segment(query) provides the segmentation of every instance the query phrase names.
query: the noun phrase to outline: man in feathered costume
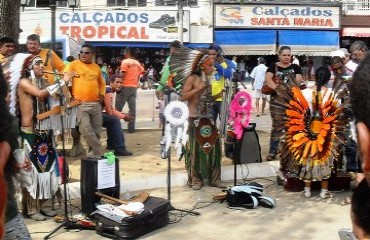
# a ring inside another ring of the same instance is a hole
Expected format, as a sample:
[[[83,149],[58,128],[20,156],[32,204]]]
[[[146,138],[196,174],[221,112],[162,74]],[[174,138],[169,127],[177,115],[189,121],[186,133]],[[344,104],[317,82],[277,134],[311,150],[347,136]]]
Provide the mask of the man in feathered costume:
[[[49,201],[58,189],[57,168],[56,162],[57,156],[52,139],[52,127],[48,127],[38,120],[37,116],[50,110],[49,105],[49,96],[57,93],[74,75],[74,73],[65,74],[62,80],[55,84],[49,86],[46,79],[43,78],[44,65],[40,57],[27,54],[16,54],[9,67],[10,77],[9,83],[11,91],[10,113],[20,116],[20,127],[22,139],[22,145],[28,154],[33,166],[28,187],[23,189],[22,209],[24,214],[35,220],[46,220],[45,216],[55,216],[56,214],[50,207]]]
[[[346,84],[342,81],[336,81],[331,90],[325,86],[331,76],[328,68],[322,67],[316,71],[316,85],[313,89],[308,88],[301,91],[295,80],[293,75],[287,75],[287,81],[281,83],[276,89],[277,95],[276,100],[271,106],[271,110],[274,111],[275,125],[273,126],[282,140],[281,169],[287,177],[297,177],[305,181],[305,187],[303,193],[305,197],[311,197],[311,181],[321,181],[321,188],[320,198],[327,198],[333,196],[328,190],[328,178],[332,176],[332,171],[335,166],[334,162],[338,159],[339,152],[338,151],[345,142],[345,136],[348,126],[348,120],[345,113],[349,106],[348,92]]]
[[[209,185],[216,187],[223,187],[221,183],[221,148],[219,134],[212,117],[212,105],[213,103],[211,91],[211,82],[213,77],[214,67],[214,60],[206,54],[198,51],[185,48],[181,48],[172,55],[170,62],[170,67],[171,73],[176,73],[173,79],[175,84],[180,84],[184,83],[182,88],[180,100],[188,102],[189,114],[189,127],[188,132],[189,136],[189,140],[186,147],[185,159],[188,172],[188,184],[194,190],[200,190],[203,185],[203,178],[208,179]]]

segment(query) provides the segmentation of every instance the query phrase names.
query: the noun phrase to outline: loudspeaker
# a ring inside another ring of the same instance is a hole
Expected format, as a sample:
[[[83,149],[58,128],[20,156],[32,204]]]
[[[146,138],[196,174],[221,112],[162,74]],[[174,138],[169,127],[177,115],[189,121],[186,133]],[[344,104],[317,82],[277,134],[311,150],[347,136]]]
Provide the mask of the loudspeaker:
[[[115,164],[115,186],[113,187],[98,189],[98,161],[106,161],[106,159],[98,159],[86,158],[81,160],[81,179],[80,186],[81,200],[82,212],[87,215],[89,215],[96,210],[96,206],[99,202],[101,198],[95,195],[95,192],[100,192],[106,195],[118,198],[120,197],[119,161],[116,157]]]
[[[259,143],[259,138],[255,128],[256,128],[256,123],[250,123],[248,127],[243,129],[243,134],[242,139],[241,139],[235,143],[234,155],[235,157],[234,162],[235,160],[237,164],[257,163],[262,162],[261,151],[261,147]]]

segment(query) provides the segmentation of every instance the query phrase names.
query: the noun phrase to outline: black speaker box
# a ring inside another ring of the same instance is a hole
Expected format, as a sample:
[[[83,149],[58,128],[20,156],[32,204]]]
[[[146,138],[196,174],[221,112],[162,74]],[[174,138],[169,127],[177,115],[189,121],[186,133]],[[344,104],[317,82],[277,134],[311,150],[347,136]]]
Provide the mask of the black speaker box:
[[[256,123],[250,123],[248,127],[243,129],[243,135],[241,139],[235,143],[234,156],[236,158],[234,158],[237,164],[258,163],[262,162],[261,153],[261,147],[259,143],[259,139],[258,135],[256,131]]]
[[[87,215],[89,215],[96,210],[96,204],[98,204],[101,198],[95,195],[95,192],[100,192],[104,194],[112,197],[119,198],[120,196],[119,161],[116,157],[115,164],[115,186],[110,188],[98,189],[98,163],[99,159],[86,158],[81,160],[81,179],[80,186],[81,200],[82,212]]]

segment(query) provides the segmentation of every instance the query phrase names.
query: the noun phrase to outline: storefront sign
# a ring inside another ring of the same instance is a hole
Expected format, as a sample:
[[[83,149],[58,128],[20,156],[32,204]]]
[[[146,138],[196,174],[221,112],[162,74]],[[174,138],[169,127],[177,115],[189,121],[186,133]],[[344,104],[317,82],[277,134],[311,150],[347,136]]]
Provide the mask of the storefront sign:
[[[331,29],[333,30],[340,29],[340,6],[317,6],[289,5],[262,5],[252,4],[250,5],[215,5],[214,17],[215,21],[215,28],[226,28],[230,27],[235,28],[272,28],[306,29]]]
[[[124,11],[120,10],[114,11],[78,11],[57,11],[56,16],[56,35],[68,35],[73,38],[81,38],[87,41],[103,42],[110,41],[149,42],[169,42],[180,39],[178,34],[179,23],[177,19],[177,11]],[[35,13],[28,13],[26,12],[21,14],[21,29],[34,32],[22,34],[42,33],[46,32],[43,28],[48,28],[48,35],[50,31],[50,17],[39,18],[35,18]],[[189,42],[189,30],[190,24],[189,15],[189,11],[184,11],[183,38],[183,42]]]

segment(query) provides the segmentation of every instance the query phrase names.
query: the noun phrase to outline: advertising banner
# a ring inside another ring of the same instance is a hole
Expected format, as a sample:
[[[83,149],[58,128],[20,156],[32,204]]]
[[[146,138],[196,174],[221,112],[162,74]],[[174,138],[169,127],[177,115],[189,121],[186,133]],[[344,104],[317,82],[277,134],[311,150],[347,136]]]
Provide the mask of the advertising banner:
[[[169,42],[179,39],[179,23],[177,17],[177,11],[135,11],[125,10],[103,11],[60,11],[58,10],[56,14],[56,36],[67,35],[73,38],[82,39],[86,41],[103,42],[121,42],[125,41],[134,42]],[[36,12],[25,12],[21,14],[21,27],[23,31],[22,36],[26,36],[34,33],[39,34],[43,37],[50,34],[50,26],[51,20],[49,11],[47,15],[44,11],[41,15],[36,16]],[[183,42],[189,42],[190,15],[188,11],[184,11],[183,32]]]
[[[250,28],[291,29],[327,29],[336,30],[340,29],[340,6],[322,6],[292,5],[276,4],[272,5],[254,4],[246,5],[215,5],[214,17],[215,21],[215,28]]]

